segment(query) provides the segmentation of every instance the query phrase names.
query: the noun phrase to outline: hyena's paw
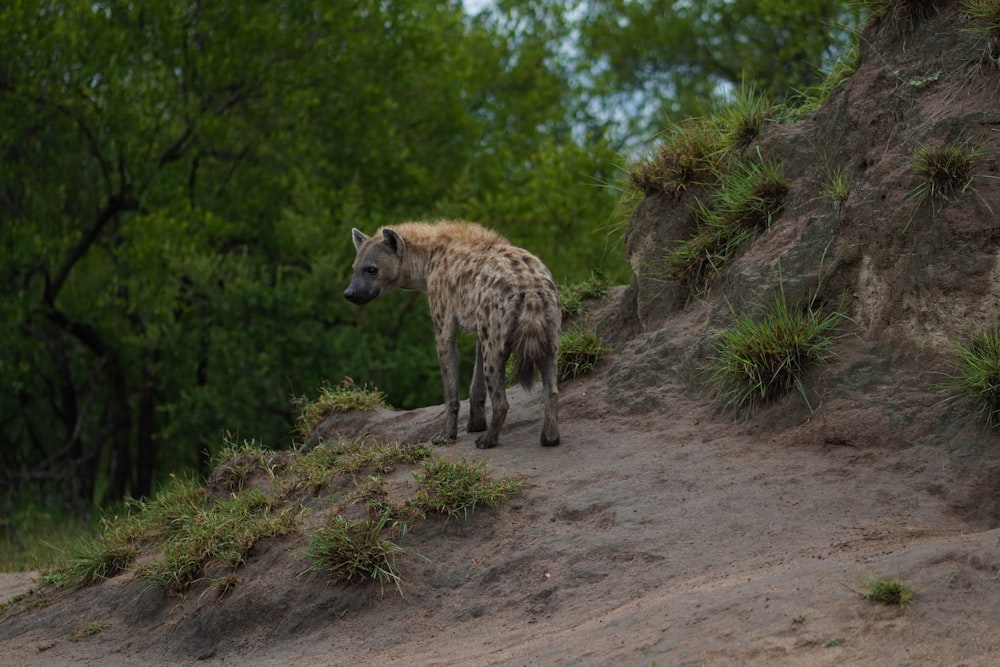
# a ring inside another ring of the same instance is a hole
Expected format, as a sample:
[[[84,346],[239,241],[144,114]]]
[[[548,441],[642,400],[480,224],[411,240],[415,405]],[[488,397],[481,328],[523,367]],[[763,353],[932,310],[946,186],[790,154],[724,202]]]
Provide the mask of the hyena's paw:
[[[490,437],[490,433],[486,433],[476,438],[476,447],[480,449],[488,449],[497,446],[498,442],[498,437]]]
[[[438,433],[431,438],[431,443],[436,446],[448,445],[456,443],[456,436],[454,435],[449,436],[443,433]]]
[[[474,415],[469,417],[467,428],[467,432],[471,433],[476,432],[484,432],[487,428],[487,424],[485,415]]]

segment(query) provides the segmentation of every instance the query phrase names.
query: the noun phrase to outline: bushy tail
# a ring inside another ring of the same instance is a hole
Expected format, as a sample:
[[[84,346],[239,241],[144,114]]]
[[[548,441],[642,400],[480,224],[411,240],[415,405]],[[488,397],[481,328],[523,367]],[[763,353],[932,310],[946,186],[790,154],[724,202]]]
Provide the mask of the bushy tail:
[[[525,297],[524,307],[513,337],[512,353],[515,357],[516,380],[525,390],[531,390],[534,383],[536,369],[541,371],[549,360],[557,354],[560,310],[557,304],[547,304],[541,296],[536,293],[528,293]]]

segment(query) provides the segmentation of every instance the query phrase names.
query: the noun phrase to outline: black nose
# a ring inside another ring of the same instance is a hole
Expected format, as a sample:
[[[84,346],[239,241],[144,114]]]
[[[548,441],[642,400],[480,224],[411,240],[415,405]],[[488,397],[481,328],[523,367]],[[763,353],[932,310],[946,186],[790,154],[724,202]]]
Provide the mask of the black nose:
[[[363,305],[369,302],[372,298],[364,296],[364,293],[358,292],[352,284],[345,290],[344,295],[345,299],[356,305]]]

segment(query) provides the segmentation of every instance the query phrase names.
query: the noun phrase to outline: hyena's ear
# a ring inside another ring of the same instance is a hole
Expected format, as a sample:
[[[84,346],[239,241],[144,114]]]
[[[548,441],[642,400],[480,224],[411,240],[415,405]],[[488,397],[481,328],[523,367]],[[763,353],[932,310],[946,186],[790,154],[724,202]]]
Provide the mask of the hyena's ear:
[[[405,242],[401,236],[392,229],[384,228],[382,231],[384,243],[398,256],[402,257],[405,247]]]
[[[357,251],[360,250],[361,246],[370,238],[362,232],[356,228],[352,228],[352,239]]]

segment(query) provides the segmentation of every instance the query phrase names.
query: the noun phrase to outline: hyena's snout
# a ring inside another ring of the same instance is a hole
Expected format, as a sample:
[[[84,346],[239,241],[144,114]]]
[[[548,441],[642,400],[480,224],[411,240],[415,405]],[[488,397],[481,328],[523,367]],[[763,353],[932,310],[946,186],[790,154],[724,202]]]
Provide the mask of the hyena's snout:
[[[345,299],[357,305],[363,305],[373,300],[378,295],[378,291],[370,289],[369,286],[362,284],[357,279],[353,279],[344,292]]]

